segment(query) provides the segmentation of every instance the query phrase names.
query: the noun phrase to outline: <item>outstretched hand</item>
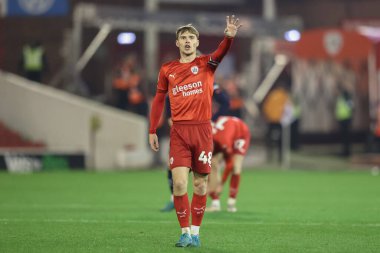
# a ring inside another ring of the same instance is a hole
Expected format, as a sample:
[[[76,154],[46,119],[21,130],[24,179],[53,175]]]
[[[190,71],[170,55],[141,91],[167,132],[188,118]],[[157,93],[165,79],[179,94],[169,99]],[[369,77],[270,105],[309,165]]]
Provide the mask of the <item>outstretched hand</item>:
[[[226,36],[232,38],[236,36],[238,29],[242,26],[240,23],[239,19],[233,15],[230,17],[231,16],[226,16],[226,28],[224,32]]]

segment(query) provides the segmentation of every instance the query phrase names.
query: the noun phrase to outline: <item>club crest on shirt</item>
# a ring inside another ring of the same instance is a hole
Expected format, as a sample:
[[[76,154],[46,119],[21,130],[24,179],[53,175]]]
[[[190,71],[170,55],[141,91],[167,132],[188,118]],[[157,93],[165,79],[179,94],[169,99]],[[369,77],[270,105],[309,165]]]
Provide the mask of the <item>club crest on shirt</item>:
[[[192,65],[191,70],[193,74],[197,74],[199,70],[197,66],[193,66]]]

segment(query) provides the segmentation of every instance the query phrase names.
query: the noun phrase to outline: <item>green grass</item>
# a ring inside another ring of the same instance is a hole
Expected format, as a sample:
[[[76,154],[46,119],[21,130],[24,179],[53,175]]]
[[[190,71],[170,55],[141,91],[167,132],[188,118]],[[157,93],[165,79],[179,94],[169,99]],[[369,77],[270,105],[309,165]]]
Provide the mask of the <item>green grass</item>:
[[[380,252],[380,176],[372,176],[368,171],[337,171],[333,172],[309,171],[252,170],[244,171],[238,201],[238,212],[233,214],[225,212],[217,213],[206,213],[201,230],[202,247],[198,249],[191,248],[183,249],[174,248],[174,243],[179,239],[180,229],[174,212],[162,214],[158,211],[169,199],[165,171],[156,171],[99,173],[89,172],[50,172],[21,175],[0,173],[0,253],[33,252],[149,252],[250,252],[343,252]],[[227,192],[225,190],[223,200],[224,208]]]

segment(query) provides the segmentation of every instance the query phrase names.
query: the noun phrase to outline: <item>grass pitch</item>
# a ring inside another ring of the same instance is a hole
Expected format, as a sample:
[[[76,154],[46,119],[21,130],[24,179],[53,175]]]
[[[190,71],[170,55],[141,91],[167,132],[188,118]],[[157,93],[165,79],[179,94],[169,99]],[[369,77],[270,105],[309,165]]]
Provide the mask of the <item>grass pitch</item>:
[[[201,230],[202,247],[181,249],[173,247],[180,234],[180,229],[174,212],[168,213],[159,212],[169,198],[169,193],[166,181],[166,172],[162,170],[147,171],[98,173],[90,172],[47,172],[23,175],[0,173],[0,253],[35,252],[118,252],[220,252],[277,252],[343,252],[380,252],[380,176],[373,176],[367,171],[343,171],[335,172],[262,170],[244,170],[241,182],[241,188],[238,198],[238,212],[232,214],[225,211],[218,213],[206,213]],[[225,208],[227,188],[224,189],[223,202]]]

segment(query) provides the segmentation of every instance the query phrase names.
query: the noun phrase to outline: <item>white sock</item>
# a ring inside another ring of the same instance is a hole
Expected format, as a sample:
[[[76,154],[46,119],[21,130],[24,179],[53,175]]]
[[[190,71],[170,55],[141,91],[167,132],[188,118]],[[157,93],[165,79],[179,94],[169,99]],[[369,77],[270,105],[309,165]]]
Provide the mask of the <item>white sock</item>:
[[[234,206],[236,203],[236,199],[234,198],[228,198],[227,204],[230,205]]]
[[[185,228],[181,228],[182,232],[183,235],[185,233],[190,234],[190,228],[188,227],[183,227]]]
[[[174,198],[173,194],[171,194],[170,201],[173,202],[174,202]]]
[[[194,235],[199,235],[199,232],[200,226],[197,226],[191,225],[191,234]]]
[[[219,199],[215,199],[213,200],[212,201],[211,206],[216,207],[220,207],[220,200]]]

